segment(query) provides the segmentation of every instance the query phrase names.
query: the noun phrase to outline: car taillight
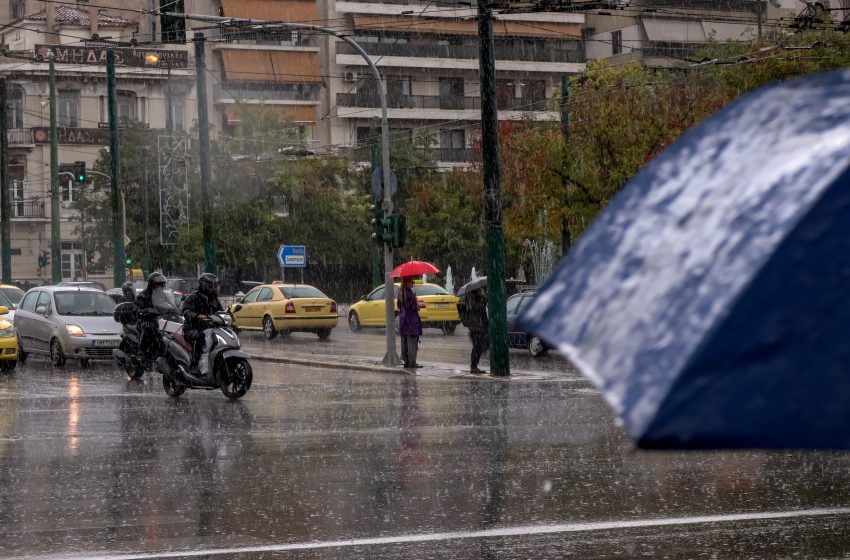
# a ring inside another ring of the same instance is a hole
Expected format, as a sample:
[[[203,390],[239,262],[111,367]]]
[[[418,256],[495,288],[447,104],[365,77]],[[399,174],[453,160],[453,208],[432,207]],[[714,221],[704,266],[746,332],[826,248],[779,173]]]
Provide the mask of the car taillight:
[[[337,313],[338,310],[336,302],[332,302],[331,305],[330,309],[331,313]]]
[[[293,302],[288,302],[285,307],[285,313],[289,314],[292,313],[296,313],[296,310]]]

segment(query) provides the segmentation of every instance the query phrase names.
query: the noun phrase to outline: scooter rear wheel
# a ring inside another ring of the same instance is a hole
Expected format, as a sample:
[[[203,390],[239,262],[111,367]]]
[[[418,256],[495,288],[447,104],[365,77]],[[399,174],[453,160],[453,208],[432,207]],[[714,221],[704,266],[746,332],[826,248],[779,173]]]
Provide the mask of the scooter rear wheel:
[[[223,370],[219,378],[220,380],[219,385],[222,392],[226,397],[232,400],[238,399],[245,395],[252,383],[252,368],[248,360],[241,358],[230,358],[225,360]]]
[[[184,393],[186,389],[185,385],[177,383],[174,379],[171,374],[163,374],[162,377],[163,383],[163,387],[166,393],[170,396],[174,397],[178,397]]]

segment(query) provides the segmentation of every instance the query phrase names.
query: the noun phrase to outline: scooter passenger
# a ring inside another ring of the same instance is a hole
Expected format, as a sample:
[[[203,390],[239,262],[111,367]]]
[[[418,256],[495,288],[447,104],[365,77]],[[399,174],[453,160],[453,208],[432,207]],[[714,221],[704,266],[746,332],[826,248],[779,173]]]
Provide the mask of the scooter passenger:
[[[158,272],[149,274],[147,287],[134,299],[139,309],[139,319],[137,325],[140,335],[140,352],[145,360],[150,361],[155,360],[160,354],[160,338],[158,334],[157,316],[159,312],[157,303],[162,297],[166,284],[166,279],[164,275]]]
[[[183,315],[185,320],[184,329],[184,336],[193,346],[191,370],[196,370],[203,376],[209,375],[209,355],[214,343],[212,332],[208,325],[211,315],[224,310],[218,298],[219,281],[213,273],[205,273],[198,278],[198,289],[189,295],[182,304]]]

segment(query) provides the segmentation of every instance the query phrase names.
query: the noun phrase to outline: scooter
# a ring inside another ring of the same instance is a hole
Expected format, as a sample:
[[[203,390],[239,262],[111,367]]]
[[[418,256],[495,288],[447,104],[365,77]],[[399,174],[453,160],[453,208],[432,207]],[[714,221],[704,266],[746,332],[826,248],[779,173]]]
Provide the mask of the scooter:
[[[159,321],[159,327],[163,338],[164,352],[155,362],[157,371],[163,376],[163,386],[167,394],[173,397],[181,396],[187,389],[220,389],[227,398],[235,400],[244,396],[251,386],[253,374],[249,355],[240,349],[241,345],[238,337],[232,329],[232,316],[228,313],[220,312],[210,317],[210,328],[215,342],[209,356],[210,372],[202,377],[190,371],[192,351],[192,344],[183,337],[183,324],[172,315],[163,316]]]
[[[131,284],[128,291],[126,284],[122,289],[125,301],[117,305],[113,313],[113,319],[122,325],[121,340],[118,348],[113,349],[112,353],[115,360],[126,372],[130,379],[137,380],[141,378],[146,370],[151,368],[151,364],[145,362],[141,355],[140,348],[141,333],[137,327],[140,311],[137,305]]]

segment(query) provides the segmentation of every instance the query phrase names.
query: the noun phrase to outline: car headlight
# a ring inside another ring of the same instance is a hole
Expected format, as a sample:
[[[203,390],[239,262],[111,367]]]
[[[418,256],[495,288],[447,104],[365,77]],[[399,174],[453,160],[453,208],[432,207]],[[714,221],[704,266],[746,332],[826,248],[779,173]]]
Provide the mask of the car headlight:
[[[66,330],[69,335],[73,337],[84,337],[87,335],[84,331],[80,326],[71,324],[66,326]]]
[[[8,338],[12,337],[16,335],[16,331],[14,327],[13,326],[4,329],[0,329],[0,338]]]

